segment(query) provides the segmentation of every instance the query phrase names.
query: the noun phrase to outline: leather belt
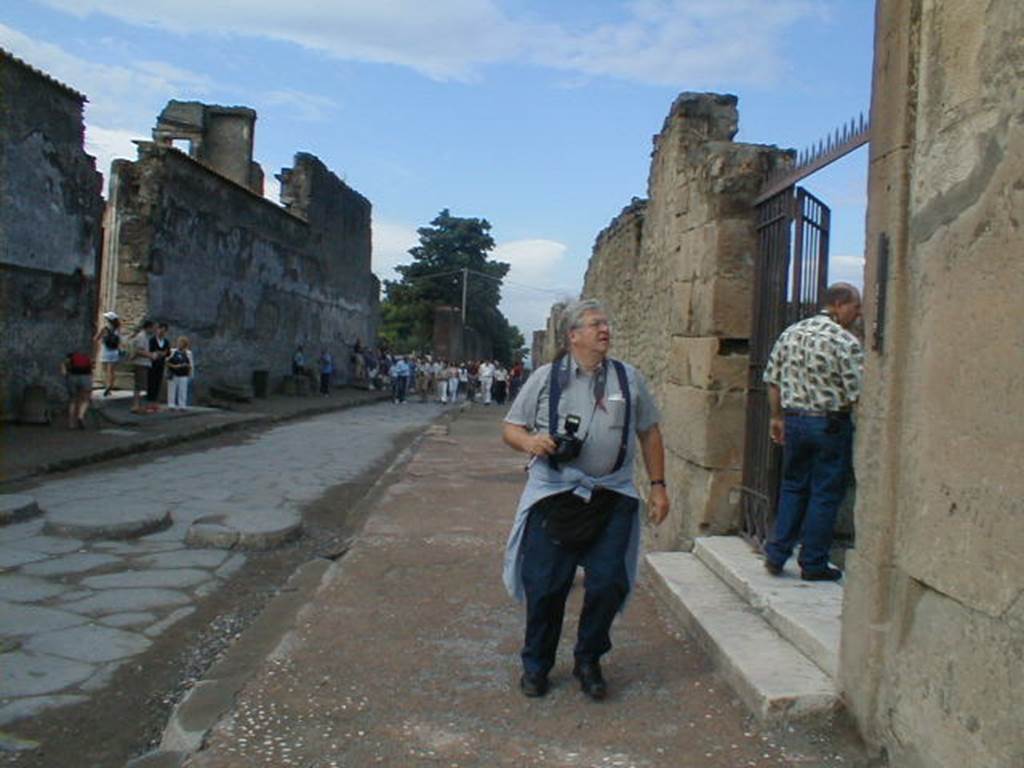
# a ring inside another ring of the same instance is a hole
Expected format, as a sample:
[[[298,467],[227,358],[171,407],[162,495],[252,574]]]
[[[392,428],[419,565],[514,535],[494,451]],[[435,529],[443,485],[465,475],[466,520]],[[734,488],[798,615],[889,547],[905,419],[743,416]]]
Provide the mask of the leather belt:
[[[797,416],[818,418],[850,419],[850,411],[826,411],[820,410],[790,409],[786,408],[783,415],[792,416]]]

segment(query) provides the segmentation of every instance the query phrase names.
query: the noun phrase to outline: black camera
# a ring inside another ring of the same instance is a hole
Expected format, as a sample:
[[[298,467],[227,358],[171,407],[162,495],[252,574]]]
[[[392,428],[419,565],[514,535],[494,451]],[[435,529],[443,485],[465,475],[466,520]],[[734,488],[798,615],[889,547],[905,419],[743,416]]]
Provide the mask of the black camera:
[[[552,469],[558,470],[560,465],[578,457],[582,449],[583,441],[576,435],[581,423],[580,417],[575,415],[567,415],[564,422],[564,435],[558,434],[552,435],[556,445],[555,451],[548,455],[548,463]]]

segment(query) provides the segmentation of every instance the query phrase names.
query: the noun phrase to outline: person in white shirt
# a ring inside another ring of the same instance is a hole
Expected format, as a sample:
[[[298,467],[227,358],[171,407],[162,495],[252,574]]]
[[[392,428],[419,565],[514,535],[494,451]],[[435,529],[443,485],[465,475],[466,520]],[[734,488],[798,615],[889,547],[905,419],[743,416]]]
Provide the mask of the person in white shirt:
[[[491,405],[492,397],[491,389],[494,381],[495,367],[491,361],[483,361],[479,368],[479,372],[480,386],[484,405]]]

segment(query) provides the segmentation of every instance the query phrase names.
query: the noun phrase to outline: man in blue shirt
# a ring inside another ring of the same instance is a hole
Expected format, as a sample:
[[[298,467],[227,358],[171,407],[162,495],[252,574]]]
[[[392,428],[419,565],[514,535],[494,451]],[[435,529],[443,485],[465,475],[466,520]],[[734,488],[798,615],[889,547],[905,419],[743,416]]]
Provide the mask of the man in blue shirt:
[[[403,357],[398,357],[390,369],[390,376],[394,403],[398,404],[405,402],[408,383],[408,378],[410,371],[409,365]]]
[[[535,371],[521,389],[505,419],[502,438],[510,446],[531,456],[527,481],[506,550],[504,580],[510,594],[528,603],[520,685],[526,697],[544,696],[548,688],[548,675],[554,664],[567,598],[578,565],[585,569],[584,598],[574,656],[573,675],[579,679],[583,693],[594,700],[605,698],[607,689],[598,660],[611,648],[610,628],[635,582],[640,553],[639,494],[633,480],[637,435],[651,486],[647,502],[650,522],[658,526],[668,514],[669,504],[665,483],[663,443],[658,425],[660,414],[643,377],[634,367],[607,357],[612,331],[601,303],[587,299],[568,306],[561,320],[568,353]],[[578,445],[566,451],[564,447],[574,427]]]

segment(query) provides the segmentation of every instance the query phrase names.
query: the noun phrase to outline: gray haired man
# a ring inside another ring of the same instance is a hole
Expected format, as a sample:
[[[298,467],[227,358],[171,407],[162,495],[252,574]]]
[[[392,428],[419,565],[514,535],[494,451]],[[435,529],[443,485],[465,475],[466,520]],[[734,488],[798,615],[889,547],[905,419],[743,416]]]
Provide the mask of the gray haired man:
[[[640,548],[639,494],[632,473],[638,440],[651,485],[648,502],[649,521],[657,525],[667,517],[669,505],[665,484],[663,443],[658,426],[660,415],[643,376],[635,368],[608,356],[612,329],[602,304],[587,299],[568,306],[561,317],[565,350],[552,364],[539,367],[524,384],[505,419],[502,438],[511,447],[530,455],[529,473],[506,549],[504,580],[511,595],[526,600],[527,612],[520,687],[527,697],[545,695],[563,623],[565,603],[578,566],[585,568],[584,598],[575,648],[573,675],[579,679],[583,693],[598,701],[608,693],[598,660],[611,648],[610,627],[636,581]]]

